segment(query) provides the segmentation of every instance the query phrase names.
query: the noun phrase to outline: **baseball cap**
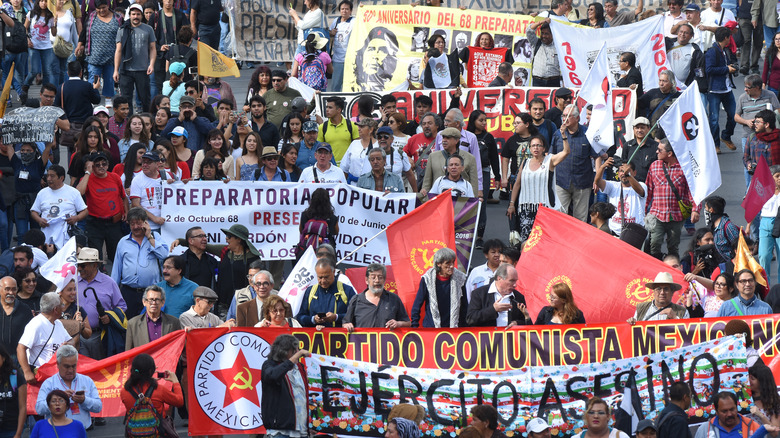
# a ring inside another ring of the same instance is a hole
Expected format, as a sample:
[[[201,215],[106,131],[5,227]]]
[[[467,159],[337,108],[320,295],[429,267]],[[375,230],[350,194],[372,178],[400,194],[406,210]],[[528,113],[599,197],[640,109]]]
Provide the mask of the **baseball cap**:
[[[195,103],[195,99],[190,96],[185,96],[182,96],[179,101],[179,105],[181,108],[181,105],[187,103],[193,106],[194,108],[196,101]]]
[[[393,136],[393,132],[391,128],[388,126],[384,126],[380,128],[379,128],[377,132],[377,135],[382,134],[388,134],[391,136]],[[457,136],[460,137],[460,135]]]
[[[142,157],[142,159],[148,159],[155,162],[159,162],[160,161],[160,157],[158,153],[154,152],[146,152]]]
[[[644,117],[637,117],[632,123],[632,127],[636,127],[637,125],[642,124],[649,126],[651,126],[651,125],[648,119]]]
[[[88,159],[91,161],[95,162],[99,160],[103,160],[110,161],[106,153],[101,151],[102,152],[96,152],[89,155]]]
[[[332,153],[332,148],[330,144],[323,142],[318,144],[315,150],[315,152],[319,151],[324,149],[325,150],[330,153]]]
[[[184,138],[188,138],[188,133],[186,129],[185,128],[181,126],[177,126],[171,131],[170,135],[173,136],[183,136]]]
[[[441,137],[460,138],[461,136],[461,132],[457,129],[452,127],[448,127],[441,131]]]
[[[647,428],[651,428],[655,431],[657,431],[657,429],[653,421],[648,419],[644,419],[640,421],[639,421],[636,428],[636,432],[640,432],[646,430]]]
[[[131,10],[136,9],[139,11],[143,14],[143,7],[141,4],[137,3],[134,3],[127,9],[128,15]]]
[[[100,113],[104,113],[108,116],[110,116],[109,110],[104,106],[100,105],[102,106],[96,106],[93,110],[93,115],[97,115]]]
[[[186,64],[182,62],[174,62],[170,64],[169,68],[169,72],[178,76],[181,75],[184,70],[186,66]]]
[[[527,423],[526,428],[527,432],[540,433],[547,429],[551,428],[546,421],[539,417],[535,417]]]
[[[699,11],[700,13],[701,9],[700,6],[694,3],[690,3],[692,4],[688,4],[685,8],[684,11]]]
[[[300,112],[306,109],[307,107],[307,103],[305,99],[301,97],[297,97],[292,100],[291,104],[291,108],[293,112]]]
[[[304,132],[310,132],[319,131],[319,126],[315,121],[309,120],[303,123],[302,130]]]

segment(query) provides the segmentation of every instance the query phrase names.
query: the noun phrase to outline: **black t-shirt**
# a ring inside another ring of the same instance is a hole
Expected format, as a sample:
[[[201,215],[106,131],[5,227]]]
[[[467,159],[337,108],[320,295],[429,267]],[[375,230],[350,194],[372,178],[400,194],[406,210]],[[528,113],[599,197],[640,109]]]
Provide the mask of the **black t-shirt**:
[[[5,432],[10,431],[16,431],[18,424],[18,416],[19,412],[18,405],[18,389],[20,385],[27,385],[21,368],[16,367],[12,370],[12,374],[4,379],[0,384],[0,408],[3,412],[2,422],[0,422],[0,430]]]
[[[544,113],[544,118],[553,122],[556,126],[556,127],[560,128],[562,123],[562,110],[554,106]]]
[[[222,7],[220,0],[193,0],[190,5],[190,9],[197,11],[197,25],[214,25],[218,24],[221,15]]]
[[[530,157],[530,152],[529,145],[531,137],[523,137],[518,134],[513,134],[507,141],[502,148],[501,153],[501,157],[510,159],[510,175],[516,175],[518,171],[520,162],[518,162]],[[520,152],[518,156],[518,151]]]

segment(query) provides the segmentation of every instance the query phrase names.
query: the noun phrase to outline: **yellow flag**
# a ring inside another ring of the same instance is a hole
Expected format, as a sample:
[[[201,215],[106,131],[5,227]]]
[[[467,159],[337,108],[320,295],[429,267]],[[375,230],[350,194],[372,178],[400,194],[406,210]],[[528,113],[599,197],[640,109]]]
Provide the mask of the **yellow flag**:
[[[198,41],[197,49],[198,63],[198,74],[201,76],[220,77],[231,76],[240,77],[240,72],[235,61],[220,53],[202,42]]]
[[[744,269],[749,269],[754,273],[756,282],[767,288],[766,274],[762,266],[756,261],[746,243],[742,233],[740,230],[739,237],[738,246],[736,250],[736,254],[734,260],[734,274]]]
[[[10,94],[11,85],[13,81],[14,69],[15,63],[12,63],[9,71],[8,78],[5,83],[3,87],[2,92],[0,95],[0,117],[4,117],[6,109],[7,102],[9,98]]]

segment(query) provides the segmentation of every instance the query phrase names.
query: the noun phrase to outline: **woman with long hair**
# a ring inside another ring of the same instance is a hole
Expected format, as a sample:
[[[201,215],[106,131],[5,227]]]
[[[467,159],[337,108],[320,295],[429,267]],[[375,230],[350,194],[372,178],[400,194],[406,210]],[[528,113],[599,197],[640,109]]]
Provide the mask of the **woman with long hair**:
[[[18,287],[18,291],[16,296],[16,300],[27,305],[36,315],[40,312],[40,300],[42,296],[46,291],[39,290],[38,279],[34,270],[29,267],[22,267],[15,269],[13,276],[17,283]]]
[[[357,101],[358,115],[350,120],[355,123],[356,123],[365,118],[374,119],[373,113],[376,103],[373,97],[369,95],[364,94],[359,97]]]
[[[74,188],[85,174],[85,165],[86,161],[91,154],[104,151],[102,141],[101,132],[99,128],[92,126],[85,126],[74,147],[76,150],[70,157],[69,167],[67,172],[70,177],[71,184]]]
[[[510,241],[516,245],[528,239],[540,204],[550,208],[559,209],[561,204],[555,189],[555,167],[562,162],[570,152],[570,148],[567,133],[563,138],[563,150],[555,154],[547,154],[548,146],[544,137],[538,134],[530,138],[530,145],[531,157],[520,163],[517,177],[512,189],[509,206],[506,213],[510,221]],[[565,130],[564,126],[561,131]]]
[[[316,33],[310,33],[304,42],[304,51],[295,55],[291,71],[291,76],[299,78],[304,84],[320,92],[325,92],[327,88],[327,77],[333,74],[333,64],[330,56],[327,52],[322,50],[327,43],[328,39],[320,38]],[[311,80],[305,76],[303,70],[306,65],[313,62],[318,59],[325,68],[324,75],[320,78],[314,78]]]
[[[73,13],[81,6],[73,0],[55,0],[54,4],[55,9],[54,13],[56,33],[52,33],[61,38],[75,49],[78,43],[78,34],[75,14]],[[69,56],[73,55],[72,49],[70,53],[62,58],[56,53],[54,53],[54,79],[53,84],[59,88],[68,78],[67,64]],[[71,3],[67,8],[66,3]]]
[[[298,150],[296,146],[288,143],[287,145],[283,146],[281,152],[281,158],[280,167],[285,170],[290,174],[291,181],[297,182],[302,171],[297,165]]]
[[[752,366],[748,368],[749,379],[748,380],[754,405],[751,409],[751,416],[761,424],[771,424],[775,426],[780,425],[780,399],[774,377],[771,369],[762,362],[758,361]]]
[[[170,115],[170,99],[167,95],[157,94],[152,100],[150,104],[149,112],[152,114],[157,114],[157,111],[161,108],[167,108]]]
[[[689,282],[696,280],[706,288],[702,296],[699,296],[697,291],[689,289],[683,292],[683,298],[689,314],[692,318],[705,317],[716,317],[721,305],[735,296],[735,287],[734,278],[732,274],[728,272],[722,272],[713,281],[707,278],[689,273],[685,275],[685,280]],[[694,294],[698,298],[694,301]]]
[[[206,156],[206,153],[212,150],[217,151],[224,160],[221,167],[225,175],[233,175],[233,158],[229,150],[228,142],[225,138],[224,133],[220,130],[215,128],[208,132],[206,138],[207,140],[204,148],[196,153],[193,166],[192,178],[197,180],[200,176],[200,164]]]
[[[200,181],[222,181],[226,182],[230,181],[226,177],[220,165],[220,161],[216,158],[210,157],[206,157],[200,162],[199,177],[194,179]]]
[[[114,173],[119,175],[129,196],[129,188],[132,181],[133,177],[142,171],[141,166],[141,158],[148,150],[145,144],[137,143],[130,146],[130,147],[123,163],[117,164],[112,170]]]
[[[23,88],[25,94],[36,76],[42,73],[42,84],[54,84],[56,81],[54,68],[55,60],[55,56],[53,52],[53,46],[51,38],[57,36],[57,21],[55,17],[49,9],[47,0],[34,0],[32,9],[29,13],[24,25],[29,36],[28,46],[31,40],[30,55],[31,68],[25,80]]]
[[[123,137],[118,143],[121,159],[124,160],[131,145],[139,142],[145,146],[147,150],[152,150],[153,145],[150,141],[149,137],[144,128],[144,121],[138,114],[134,114],[129,117],[125,126]]]
[[[482,172],[483,186],[482,188],[483,194],[488,203],[494,203],[490,194],[491,177],[490,179],[490,167],[492,167],[494,175],[497,180],[501,180],[497,147],[495,139],[487,130],[487,117],[485,112],[480,110],[474,110],[469,116],[468,122],[466,130],[475,134],[479,147],[482,163],[482,169],[478,170]],[[477,235],[477,248],[481,248],[486,225],[486,209],[482,209],[478,218]]]
[[[566,324],[584,324],[585,320],[582,312],[576,305],[570,287],[564,282],[553,284],[549,298],[550,305],[542,308],[537,317],[535,325]]]
[[[186,163],[188,169],[192,167],[194,163],[194,154],[191,149],[187,147],[188,137],[188,131],[182,127],[177,127],[169,134],[169,138],[175,153],[176,160]]]
[[[588,5],[587,12],[587,18],[582,19],[579,24],[590,27],[595,28],[604,28],[606,21],[604,17],[604,9],[602,3],[592,3]]]
[[[139,396],[144,395],[151,399],[151,403],[161,417],[167,417],[171,407],[184,407],[184,400],[181,386],[174,371],[168,370],[160,373],[164,374],[163,379],[172,383],[172,390],[158,384],[159,379],[154,377],[157,369],[154,359],[150,355],[141,353],[133,358],[130,375],[121,390],[120,395],[122,402],[128,411],[134,406]]]
[[[762,79],[765,88],[773,92],[777,95],[780,93],[780,31],[774,35],[772,44],[768,47],[763,68]]]
[[[282,136],[276,150],[281,151],[285,145],[290,144],[297,146],[299,146],[303,139],[302,134],[302,126],[305,121],[301,115],[293,113],[289,116],[287,125],[282,132]]]
[[[170,182],[175,181],[188,180],[192,177],[190,171],[186,163],[176,159],[176,156],[172,142],[166,139],[162,139],[156,144],[155,148],[159,153],[162,158],[163,168],[166,172],[168,176],[167,180]]]
[[[445,84],[444,88],[456,88],[460,83],[460,65],[457,48],[447,55],[447,62],[448,74],[444,74],[439,86],[434,81],[434,73],[428,57],[429,53],[436,54],[429,50],[424,57],[422,80],[424,89],[436,89]],[[441,54],[447,54],[447,47],[445,37],[438,33],[431,36],[428,40],[428,45],[429,49],[436,49]],[[441,71],[444,67],[437,64],[435,68]],[[442,75],[437,70],[436,76]]]
[[[271,71],[269,67],[265,65],[260,65],[254,71],[250,79],[247,90],[247,95],[244,107],[244,112],[249,112],[249,103],[251,98],[256,95],[262,96],[269,90],[273,88],[271,82]]]
[[[151,132],[151,136],[154,137],[159,138],[161,135],[171,117],[171,113],[169,108],[161,107],[154,112],[154,117],[153,124]]]
[[[37,421],[30,434],[30,438],[57,438],[61,437],[78,438],[86,438],[87,436],[84,425],[79,421],[68,418],[66,414],[70,407],[70,397],[65,391],[58,389],[53,389],[46,397],[46,403],[51,414],[50,418]]]
[[[327,190],[323,188],[318,188],[312,193],[309,206],[302,212],[300,220],[299,231],[303,233],[306,223],[310,220],[322,220],[326,222],[328,226],[328,238],[335,249],[335,245],[336,240],[335,236],[339,234],[339,219],[335,214],[335,210],[332,204]]]
[[[501,183],[501,187],[511,191],[512,185],[516,177],[519,166],[526,160],[531,157],[530,145],[530,141],[532,137],[538,134],[538,130],[534,124],[532,116],[528,113],[520,113],[515,116],[513,123],[513,133],[507,140],[501,151],[501,168],[500,173]]]
[[[14,361],[4,346],[0,345],[0,391],[3,395],[3,415],[0,421],[0,437],[6,437],[21,436],[25,426],[27,414],[27,408],[26,404],[27,390],[26,381],[24,377],[14,365]]]
[[[402,152],[408,141],[410,136],[404,133],[408,123],[406,118],[401,112],[396,112],[388,115],[388,125],[393,131],[393,136],[394,138],[392,144],[393,149]]]
[[[101,143],[103,146],[103,150],[107,152],[109,156],[110,165],[112,166],[121,162],[121,157],[118,145],[118,139],[108,132],[106,127],[101,119],[96,116],[88,116],[85,120],[82,126],[82,135],[86,126],[94,126],[100,129],[101,135]]]
[[[236,160],[234,168],[234,180],[251,181],[254,179],[254,171],[260,167],[260,151],[262,147],[262,141],[260,136],[256,131],[252,131],[247,134],[242,145],[242,156]]]

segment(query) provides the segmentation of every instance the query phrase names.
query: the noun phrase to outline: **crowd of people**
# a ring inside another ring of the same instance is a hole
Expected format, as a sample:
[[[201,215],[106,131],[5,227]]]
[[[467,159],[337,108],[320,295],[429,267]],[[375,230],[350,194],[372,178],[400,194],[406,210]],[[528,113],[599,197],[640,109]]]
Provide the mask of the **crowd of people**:
[[[398,112],[397,99],[388,91],[377,104],[368,94],[357,99],[358,115],[345,114],[346,100],[336,95],[327,98],[322,116],[288,82],[292,76],[318,79],[315,90],[341,91],[354,3],[341,0],[329,39],[309,31],[326,19],[318,0],[306,0],[307,14],[290,13],[298,32],[299,49],[289,72],[283,66],[256,66],[243,101],[221,78],[195,75],[195,40],[226,51],[219,2],[167,0],[131,4],[125,1],[11,0],[0,8],[5,29],[24,26],[28,46],[16,53],[7,47],[2,61],[3,81],[11,81],[20,106],[59,106],[65,113],[55,123],[55,141],[0,145],[0,263],[7,275],[0,279],[0,384],[12,388],[0,394],[7,403],[0,421],[0,436],[19,436],[26,420],[26,383],[35,381],[35,370],[56,356],[59,373],[43,383],[35,409],[47,418],[33,427],[33,436],[81,436],[102,406],[93,381],[75,372],[79,354],[98,360],[154,341],[177,330],[213,327],[454,328],[586,323],[566,283],[552,285],[548,305],[531,315],[522,292],[516,290],[518,261],[540,205],[557,209],[614,236],[641,233],[637,246],[670,265],[645,287],[653,291],[653,300],[639,305],[629,322],[708,316],[760,315],[780,311],[780,289],[758,286],[754,271],[733,269],[739,229],[728,217],[723,197],[711,196],[696,206],[672,145],[655,123],[679,96],[678,83],[698,87],[705,97],[715,143],[736,151],[735,135],[741,136],[746,185],[763,157],[776,181],[775,192],[745,233],[770,281],[773,255],[780,255],[780,134],[776,121],[780,83],[780,40],[775,3],[759,0],[731,3],[711,0],[709,9],[670,0],[663,15],[669,68],[660,72],[657,88],[645,89],[634,52],[621,53],[619,86],[636,90],[638,101],[632,141],[599,154],[588,142],[572,90],[563,87],[549,20],[575,20],[570,0],[555,0],[528,29],[534,86],[554,88],[549,103],[536,97],[513,119],[512,134],[500,150],[481,108],[464,115],[459,105],[462,64],[470,58],[468,40],[447,54],[446,35],[434,34],[427,40],[423,87],[450,88],[451,106],[438,114],[430,96],[416,96],[413,114]],[[356,291],[337,265],[335,246],[339,215],[324,189],[315,190],[298,226],[305,243],[310,235],[317,244],[316,283],[306,290],[299,310],[277,296],[285,274],[285,262],[263,260],[243,223],[223,229],[227,245],[212,245],[203,229],[195,226],[174,242],[161,241],[163,185],[190,181],[344,183],[379,192],[416,192],[421,202],[444,191],[494,204],[507,200],[508,240],[483,239],[487,222],[486,207],[478,218],[476,247],[484,252],[487,262],[465,273],[455,268],[455,251],[444,248],[434,254],[432,267],[422,275],[410,312],[386,287],[387,267],[378,263],[366,267],[366,291]],[[284,412],[266,425],[270,431],[297,437],[305,374],[295,363],[307,355],[293,338],[279,336],[263,369],[263,413]],[[143,394],[162,412],[175,405],[186,416],[186,362],[157,376],[153,358],[139,354],[121,396],[129,410]],[[76,237],[78,277],[59,291],[38,271],[72,237]],[[590,4],[581,24],[592,27],[621,26],[645,17],[642,0],[634,11],[618,11],[616,0]],[[588,401],[585,438],[606,437],[607,404],[596,397]],[[486,438],[498,436],[495,412],[483,406],[472,411],[472,427],[462,431]],[[766,419],[778,417],[778,396],[769,397],[761,362],[751,366]],[[715,426],[728,433],[734,429],[730,396],[718,396]],[[672,416],[668,422],[646,423],[637,434],[681,437]],[[399,418],[387,426],[388,438],[417,438],[413,420]],[[513,54],[509,48],[492,86],[512,86]],[[428,61],[443,56],[449,70],[445,83],[433,80]],[[683,287],[672,280],[673,268],[702,287],[683,291],[680,303],[671,299]],[[671,386],[669,409],[685,409],[687,386]],[[529,438],[549,438],[549,426],[541,418],[528,424]],[[679,247],[683,227],[696,238],[682,256]],[[735,99],[733,74],[745,74],[745,92]],[[473,46],[494,48],[493,35],[481,33]],[[40,99],[27,98],[40,73]],[[721,105],[728,118],[722,132],[718,123]],[[766,46],[763,74],[758,74],[763,42]],[[187,247],[182,256],[169,255],[176,246]],[[756,416],[769,433],[778,428]],[[306,70],[324,68],[321,79]],[[693,228],[701,214],[706,226]],[[278,398],[266,406],[266,393]],[[748,326],[733,331],[750,335]]]

